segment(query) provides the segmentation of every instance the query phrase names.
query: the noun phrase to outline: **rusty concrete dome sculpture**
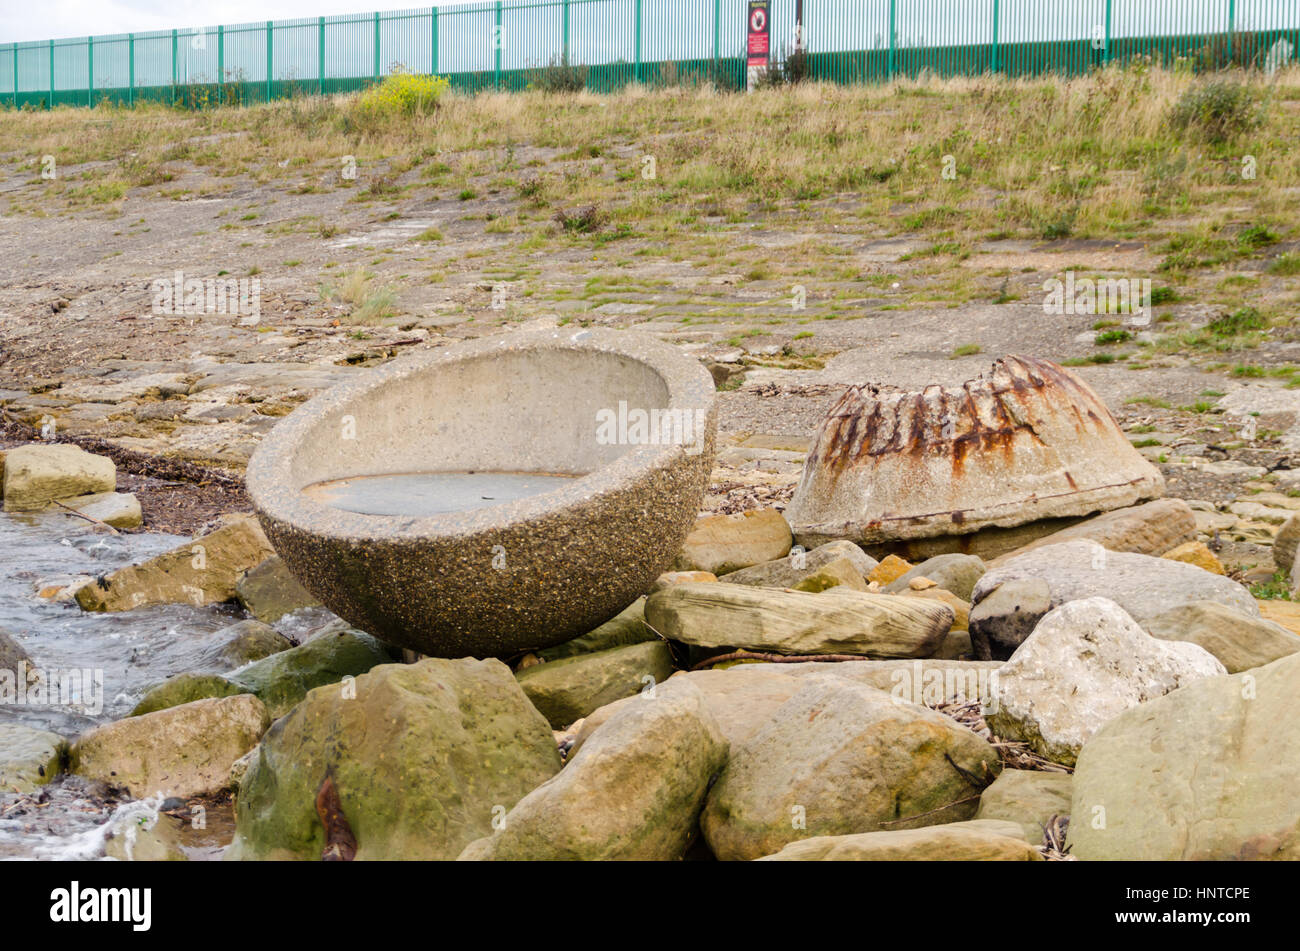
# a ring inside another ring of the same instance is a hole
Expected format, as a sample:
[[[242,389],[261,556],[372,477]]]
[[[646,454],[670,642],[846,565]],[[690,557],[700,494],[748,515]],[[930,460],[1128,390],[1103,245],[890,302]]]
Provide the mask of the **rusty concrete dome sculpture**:
[[[606,329],[562,328],[504,334],[398,360],[321,394],[281,421],[249,460],[247,490],[268,537],[296,578],[335,614],[384,641],[433,656],[496,656],[556,644],[593,629],[635,600],[671,562],[699,511],[712,469],[716,426],[712,378],[702,365],[650,336]]]
[[[1164,494],[1163,476],[1129,442],[1100,398],[1077,376],[1053,362],[1012,355],[994,362],[991,372],[958,386],[933,385],[915,393],[871,384],[851,387],[822,421],[786,517],[803,545],[842,537],[867,545],[972,533],[987,528],[1008,528],[1043,519],[1077,517],[1125,506]]]

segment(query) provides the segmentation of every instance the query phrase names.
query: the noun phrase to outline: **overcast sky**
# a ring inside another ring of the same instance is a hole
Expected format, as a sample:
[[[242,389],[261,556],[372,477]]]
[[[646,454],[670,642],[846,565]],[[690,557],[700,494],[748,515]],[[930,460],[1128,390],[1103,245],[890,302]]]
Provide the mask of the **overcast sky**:
[[[438,0],[416,0],[412,2],[375,0],[214,0],[0,0],[0,43],[224,24],[230,24],[300,17],[437,6]]]

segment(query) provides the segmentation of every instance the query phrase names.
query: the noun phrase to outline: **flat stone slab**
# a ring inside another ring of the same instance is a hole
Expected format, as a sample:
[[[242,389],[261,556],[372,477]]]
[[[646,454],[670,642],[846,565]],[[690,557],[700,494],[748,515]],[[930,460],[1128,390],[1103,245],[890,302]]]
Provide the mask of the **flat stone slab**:
[[[845,653],[876,657],[925,657],[936,651],[955,620],[952,608],[932,601],[856,591],[840,586],[818,593],[801,592],[716,583],[675,585],[649,596],[646,607],[646,622],[663,637],[703,647],[733,647],[792,654]]]
[[[98,493],[114,492],[116,485],[116,466],[109,457],[92,454],[74,445],[53,444],[20,446],[5,452],[3,472],[3,506],[5,512],[27,512],[44,510],[51,501]]]
[[[1030,634],[1038,622],[1050,610],[1069,601],[1099,596],[1113,601],[1140,624],[1148,617],[1194,601],[1213,600],[1249,617],[1259,617],[1259,608],[1247,589],[1236,582],[1185,563],[1146,555],[1110,551],[1093,541],[1081,539],[1035,549],[1008,560],[987,572],[975,586],[969,627],[978,657],[1008,657]]]

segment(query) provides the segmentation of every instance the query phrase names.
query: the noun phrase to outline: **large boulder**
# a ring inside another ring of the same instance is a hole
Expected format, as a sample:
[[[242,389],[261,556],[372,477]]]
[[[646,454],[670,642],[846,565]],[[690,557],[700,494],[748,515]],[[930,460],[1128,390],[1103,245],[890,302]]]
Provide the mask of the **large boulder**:
[[[1015,823],[978,819],[914,829],[869,832],[851,835],[817,837],[790,843],[777,853],[762,857],[761,861],[1041,861],[1043,856],[1024,839]]]
[[[568,725],[609,703],[636,694],[644,688],[667,680],[674,671],[671,653],[666,642],[655,640],[592,653],[563,658],[535,665],[519,672],[516,678],[534,706],[558,729]]]
[[[911,568],[883,588],[888,593],[903,593],[908,591],[913,581],[926,578],[934,582],[936,586],[949,592],[964,601],[969,601],[974,586],[985,573],[987,568],[983,560],[977,556],[957,553],[934,556]]]
[[[922,660],[903,660],[839,663],[834,665],[834,674],[890,693],[896,702],[905,702],[930,706],[948,703],[963,704],[977,702],[986,708],[996,705],[998,694],[997,680],[1001,667],[999,663],[930,658]]]
[[[868,556],[857,544],[844,540],[832,541],[807,551],[800,549],[785,557],[728,573],[721,580],[726,582],[766,587],[792,588],[827,565],[846,558],[864,579],[877,565],[877,560]]]
[[[83,609],[91,611],[121,611],[162,603],[183,603],[202,605],[233,600],[237,593],[237,584],[246,572],[274,554],[254,516],[243,516],[231,520],[221,528],[137,565],[124,567],[81,587],[76,593],[76,600]]]
[[[975,586],[969,628],[978,658],[1008,658],[1049,610],[1067,602],[1097,596],[1113,600],[1138,623],[1181,605],[1209,599],[1248,616],[1259,617],[1259,608],[1246,588],[1234,581],[1210,573],[1186,563],[1139,554],[1109,551],[1095,542],[1081,539],[1040,548],[1005,561],[985,574]]]
[[[774,715],[777,710],[804,686],[808,677],[834,676],[889,693],[896,702],[934,705],[942,703],[993,702],[997,695],[996,676],[1001,663],[927,660],[850,661],[846,662],[749,663],[673,674],[669,684],[690,683],[699,690],[709,710],[734,748],[747,740]],[[636,701],[636,697],[610,703],[586,717],[575,741],[575,750],[615,712]]]
[[[1161,498],[1139,505],[1103,513],[1042,537],[994,559],[989,567],[996,567],[1011,559],[1043,547],[1081,539],[1094,541],[1111,551],[1161,556],[1183,544],[1196,541],[1197,535],[1196,515],[1185,500],[1174,498]]]
[[[533,860],[680,860],[697,828],[698,816],[711,781],[726,762],[728,743],[696,687],[684,681],[659,686],[653,695],[639,695],[620,707],[587,741],[559,773],[520,800],[491,835],[468,845],[460,859]]]
[[[1077,376],[1056,364],[1030,357],[1009,356],[995,362],[990,373],[959,386],[932,385],[917,393],[872,384],[851,387],[823,418],[786,515],[800,543],[811,544],[843,537],[867,545],[972,533],[988,528],[1005,528],[1052,518],[1079,517],[1163,495],[1162,475],[1131,445],[1100,398]]]
[[[3,507],[5,512],[26,512],[43,510],[52,501],[99,493],[112,493],[116,486],[115,464],[108,457],[92,454],[72,445],[38,445],[21,446],[7,451],[3,469]]]
[[[1201,678],[1225,674],[1224,668],[1213,656],[1195,644],[1159,640],[1149,636],[1116,603],[1100,597],[1068,602],[1048,614],[998,674],[998,705],[986,717],[989,727],[1002,738],[1024,741],[1046,759],[1072,766],[1081,747],[1101,726],[1125,710]]]
[[[1004,769],[995,782],[982,791],[976,818],[1009,821],[1019,824],[1027,841],[1033,844],[1042,842],[1047,825],[1053,816],[1070,816],[1073,777],[1071,773],[1040,770]]]
[[[673,570],[700,570],[719,575],[782,558],[788,554],[793,542],[789,526],[782,514],[774,509],[761,509],[730,515],[704,516],[697,520],[673,563]]]
[[[560,758],[550,727],[528,700],[507,667],[498,661],[427,659],[413,665],[387,664],[357,678],[354,684],[319,687],[268,732],[241,783],[236,815],[237,835],[227,859],[320,859],[327,834],[317,810],[318,797],[326,798],[328,778],[342,823],[355,841],[356,859],[455,859],[469,843],[492,832],[494,818],[505,815],[524,796],[560,771]]]
[[[26,793],[34,791],[38,786],[49,782],[58,775],[66,743],[60,735],[11,722],[0,722],[0,793],[11,792]]]
[[[249,689],[237,684],[218,674],[185,672],[174,676],[149,689],[132,710],[129,716],[140,716],[206,699],[226,697],[250,693]]]
[[[700,695],[710,716],[718,725],[724,737],[733,747],[747,739],[804,685],[802,679],[789,671],[791,667],[804,666],[758,663],[723,669],[710,669],[676,673],[667,684],[655,689],[678,689],[687,684]],[[608,721],[644,698],[637,695],[601,707],[585,718],[570,753],[576,751]]]
[[[744,743],[733,749],[727,765],[711,791],[702,818],[702,830],[715,855],[722,860],[751,859],[776,852],[792,841],[818,836],[832,836],[888,829],[905,829],[971,818],[979,791],[996,777],[1001,765],[995,749],[983,739],[939,713],[917,705],[898,702],[887,693],[831,675],[813,677]]]
[[[230,673],[228,679],[240,687],[258,696],[266,705],[273,719],[281,717],[304,698],[312,688],[339,682],[346,677],[356,677],[379,665],[391,663],[395,658],[388,647],[363,632],[345,628],[336,632],[319,635],[303,644],[271,655]]]
[[[1294,714],[1295,697],[1300,695],[1300,654],[1294,654],[1260,668],[1230,676],[1201,680],[1130,710],[1110,721],[1083,748],[1075,774],[1069,842],[1072,854],[1084,860],[1111,859],[1145,861],[1185,860],[1300,859],[1300,796],[1296,795],[1295,766],[1300,760],[1300,722]]]
[[[228,786],[231,764],[254,747],[271,722],[265,707],[255,696],[240,695],[217,699],[206,699],[98,726],[78,738],[70,749],[70,772],[126,789],[135,798],[157,795],[185,797],[217,793]]]
[[[1217,658],[1230,674],[1260,666],[1300,651],[1300,637],[1281,625],[1264,618],[1247,616],[1216,602],[1198,601],[1176,607],[1146,619],[1142,626],[1153,637],[1196,644]]]
[[[955,619],[952,609],[936,602],[865,593],[837,586],[820,594],[724,584],[681,584],[657,592],[647,599],[646,620],[662,637],[704,647],[733,647],[785,653],[848,653],[874,657],[925,657],[936,651]]]

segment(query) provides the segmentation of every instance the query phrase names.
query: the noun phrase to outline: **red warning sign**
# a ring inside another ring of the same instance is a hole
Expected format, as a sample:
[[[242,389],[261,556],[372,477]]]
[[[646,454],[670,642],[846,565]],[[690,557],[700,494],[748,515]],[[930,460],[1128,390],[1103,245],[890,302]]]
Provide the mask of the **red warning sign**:
[[[770,52],[770,0],[750,0],[748,7],[747,40],[747,65],[751,67],[764,67],[768,64]]]

